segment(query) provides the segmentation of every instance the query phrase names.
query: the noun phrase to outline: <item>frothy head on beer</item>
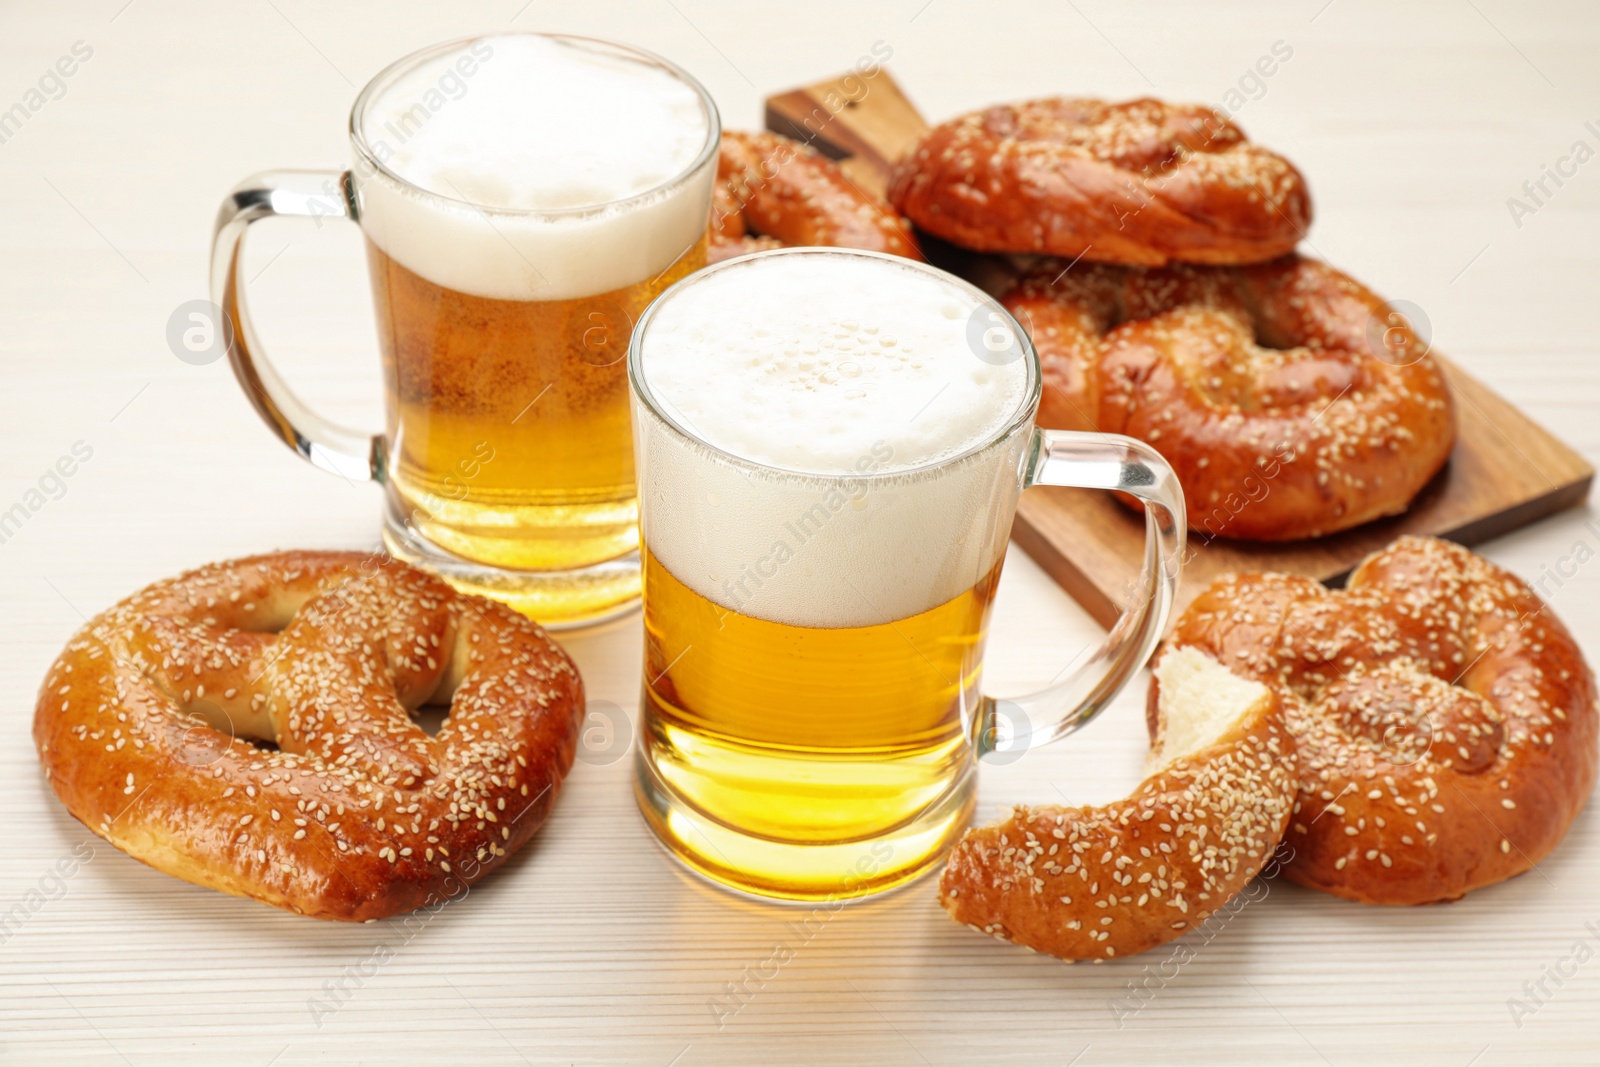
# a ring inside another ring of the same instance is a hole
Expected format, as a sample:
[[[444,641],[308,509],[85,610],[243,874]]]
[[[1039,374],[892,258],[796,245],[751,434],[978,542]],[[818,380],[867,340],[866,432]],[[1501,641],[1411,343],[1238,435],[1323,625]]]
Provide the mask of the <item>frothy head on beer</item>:
[[[761,255],[703,271],[658,300],[636,340],[633,358],[653,408],[636,406],[644,541],[653,558],[680,582],[717,605],[759,618],[808,627],[865,626],[909,617],[964,595],[993,569],[1004,550],[1036,387],[1033,361],[1020,341],[1013,359],[974,342],[974,325],[1011,323],[990,299],[933,268],[889,257],[832,250],[795,250]]]
[[[569,299],[619,289],[661,272],[698,239],[706,224],[717,124],[714,108],[698,84],[653,57],[597,41],[510,33],[434,49],[407,60],[374,81],[357,109],[357,139],[378,167],[356,165],[362,224],[376,245],[404,266],[445,287],[479,296],[525,300]]]
[[[1029,384],[1026,361],[979,358],[970,339],[972,321],[993,303],[945,275],[894,259],[844,254],[786,254],[758,257],[703,275],[662,303],[652,321],[641,366],[657,402],[709,444],[758,463],[819,474],[851,473],[879,441],[893,454],[873,469],[883,472],[911,469],[957,454],[991,438],[1013,419]]]

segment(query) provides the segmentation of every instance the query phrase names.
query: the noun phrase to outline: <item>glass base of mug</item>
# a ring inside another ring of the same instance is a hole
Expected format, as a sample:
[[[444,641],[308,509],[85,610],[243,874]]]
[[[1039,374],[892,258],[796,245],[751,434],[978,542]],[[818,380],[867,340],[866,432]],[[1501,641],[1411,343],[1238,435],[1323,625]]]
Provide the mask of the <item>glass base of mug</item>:
[[[381,534],[390,555],[438,575],[459,590],[498,600],[533,619],[548,630],[564,630],[591,625],[619,617],[639,608],[641,587],[640,557],[637,552],[582,568],[559,571],[510,570],[480,564],[444,551],[386,513]]]
[[[660,778],[642,748],[636,751],[635,795],[647,825],[670,854],[694,872],[721,887],[766,899],[795,902],[832,901],[865,897],[903,886],[933,871],[970,823],[975,804],[976,774],[969,770],[931,806],[894,828],[866,839],[802,843],[775,840],[739,829],[690,803]]]

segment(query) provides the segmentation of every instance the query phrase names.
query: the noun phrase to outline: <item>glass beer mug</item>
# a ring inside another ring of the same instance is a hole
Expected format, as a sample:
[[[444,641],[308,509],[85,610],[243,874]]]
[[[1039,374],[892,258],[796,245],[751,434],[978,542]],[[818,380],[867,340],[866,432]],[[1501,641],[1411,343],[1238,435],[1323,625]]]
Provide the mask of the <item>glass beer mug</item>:
[[[649,826],[670,851],[693,869],[727,886],[768,897],[814,900],[862,895],[905,883],[938,862],[972,816],[976,758],[995,747],[999,718],[1011,717],[1023,746],[1060,738],[1098,714],[1145,663],[1163,630],[1176,590],[1185,530],[1182,493],[1171,469],[1150,446],[1123,436],[1036,429],[1041,374],[1031,343],[1009,315],[982,291],[929,266],[879,254],[835,249],[788,249],[731,260],[699,272],[663,294],[639,320],[628,357],[641,505],[645,656],[636,792]],[[1099,647],[1045,691],[999,703],[979,687],[986,630],[1019,494],[1033,484],[1120,490],[1143,501],[1147,533],[1142,593]]]
[[[655,295],[702,265],[721,128],[706,90],[683,71],[650,53],[587,38],[515,32],[441,44],[400,60],[373,78],[356,100],[350,120],[351,169],[342,173],[285,171],[256,175],[233,190],[219,212],[212,256],[212,297],[232,325],[234,371],[260,416],[291,448],[314,464],[352,479],[375,479],[385,488],[384,541],[392,554],[437,572],[461,588],[501,599],[552,627],[598,620],[632,607],[639,587],[635,488],[624,355],[633,324]],[[265,359],[247,313],[238,263],[248,226],[272,215],[354,220],[365,235],[383,364],[387,425],[376,437],[330,424],[299,402]]]

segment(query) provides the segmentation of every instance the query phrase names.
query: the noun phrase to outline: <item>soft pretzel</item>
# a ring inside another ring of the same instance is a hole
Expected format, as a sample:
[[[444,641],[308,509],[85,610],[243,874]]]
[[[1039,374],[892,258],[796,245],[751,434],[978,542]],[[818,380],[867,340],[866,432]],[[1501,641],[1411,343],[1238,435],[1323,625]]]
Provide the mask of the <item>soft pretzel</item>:
[[[282,552],[208,566],[152,585],[87,623],[55,662],[39,694],[33,734],[49,783],[73,815],[121,850],[174,877],[318,918],[356,921],[382,918],[458,894],[524,844],[544,822],[574,755],[583,706],[583,685],[571,661],[537,626],[499,603],[457,593],[438,579],[396,561],[339,552]],[[447,702],[451,711],[434,738],[408,715],[420,705]]]
[[[909,223],[888,207],[852,184],[836,164],[807,144],[777,134],[728,131],[722,137],[710,232],[709,261],[714,262],[768,248],[787,246],[840,246],[883,252],[921,260]]]
[[[1408,324],[1361,284],[1324,263],[1295,255],[1241,269],[1176,266],[1159,269],[1048,265],[1021,279],[1002,301],[1031,333],[1045,379],[1038,424],[1052,429],[1089,429],[1135,436],[1156,447],[1172,465],[1184,490],[1190,528],[1216,536],[1269,542],[1326,535],[1402,511],[1448,460],[1455,436],[1452,399],[1445,377]]]
[[[1282,701],[1300,753],[1300,787],[1286,841],[1294,850],[1284,875],[1295,882],[1360,902],[1400,905],[1450,900],[1530,869],[1554,849],[1590,795],[1596,778],[1597,726],[1595,679],[1570,634],[1523,581],[1467,550],[1440,540],[1406,537],[1361,564],[1342,591],[1330,591],[1307,578],[1249,573],[1220,579],[1194,601],[1175,626],[1169,645],[1202,651],[1274,690]]]
[[[1007,821],[968,832],[952,854],[939,884],[940,901],[951,917],[981,932],[1068,960],[1112,958],[1142,952],[1181,935],[1224,906],[1256,876],[1280,842],[1295,793],[1294,746],[1284,726],[1279,705],[1268,688],[1237,675],[1192,649],[1165,655],[1155,670],[1163,682],[1159,707],[1152,703],[1159,725],[1151,758],[1152,772],[1127,799],[1100,807],[1017,807]]]
[[[935,126],[894,169],[889,186],[889,201],[923,230],[973,251],[1046,254],[1104,262],[1159,266],[1171,261],[1216,264],[1254,263],[1291,252],[1311,222],[1311,202],[1302,176],[1285,158],[1249,142],[1239,128],[1210,108],[1142,99],[1112,104],[1100,100],[1054,98],[993,107]]]

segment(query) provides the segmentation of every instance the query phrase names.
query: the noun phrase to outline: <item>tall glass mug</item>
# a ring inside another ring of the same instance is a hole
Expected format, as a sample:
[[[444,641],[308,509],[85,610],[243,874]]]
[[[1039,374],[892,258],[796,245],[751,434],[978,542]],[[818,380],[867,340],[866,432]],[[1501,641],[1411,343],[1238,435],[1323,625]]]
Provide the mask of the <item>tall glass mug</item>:
[[[212,257],[212,297],[231,321],[233,369],[257,410],[286,443],[314,464],[350,478],[375,478],[385,489],[384,539],[391,553],[439,573],[460,587],[502,599],[551,626],[594,621],[630,607],[640,591],[637,515],[625,356],[633,324],[657,293],[703,265],[720,130],[716,108],[700,84],[659,56],[588,38],[518,33],[446,43],[401,59],[369,82],[349,120],[353,167],[347,172],[272,172],[248,179],[232,192],[219,213]],[[333,425],[301,405],[265,360],[245,307],[239,253],[249,224],[270,216],[341,217],[359,223],[366,238],[386,388],[387,429],[376,437]]]
[[[860,895],[904,883],[932,867],[965,826],[973,809],[976,760],[1010,727],[1008,750],[1064,736],[1099,712],[1145,663],[1164,627],[1177,582],[1184,532],[1182,495],[1172,471],[1153,449],[1128,437],[1038,430],[1033,423],[1041,387],[1037,356],[1010,316],[979,290],[934,268],[881,254],[796,248],[729,260],[681,282],[655,302],[636,327],[629,362],[642,510],[646,647],[637,794],[647,821],[666,848],[694,869],[727,886],[766,896],[810,901]],[[1142,593],[1102,644],[1042,692],[1001,702],[981,694],[980,676],[988,620],[1019,493],[1040,484],[1120,490],[1143,500],[1148,525]]]

